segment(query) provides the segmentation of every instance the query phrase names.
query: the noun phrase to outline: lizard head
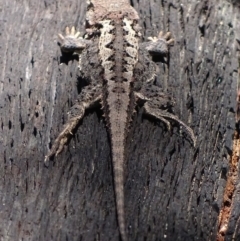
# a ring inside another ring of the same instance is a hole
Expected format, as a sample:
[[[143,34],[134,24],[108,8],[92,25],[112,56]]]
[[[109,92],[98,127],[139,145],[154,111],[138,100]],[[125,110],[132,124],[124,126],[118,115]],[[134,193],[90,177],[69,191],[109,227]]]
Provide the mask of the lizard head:
[[[110,17],[115,16],[113,15],[120,17],[126,17],[130,20],[138,20],[139,18],[137,11],[129,4],[128,0],[88,0],[87,2],[88,4],[86,18],[86,20],[90,26],[94,25],[105,19],[107,19]]]

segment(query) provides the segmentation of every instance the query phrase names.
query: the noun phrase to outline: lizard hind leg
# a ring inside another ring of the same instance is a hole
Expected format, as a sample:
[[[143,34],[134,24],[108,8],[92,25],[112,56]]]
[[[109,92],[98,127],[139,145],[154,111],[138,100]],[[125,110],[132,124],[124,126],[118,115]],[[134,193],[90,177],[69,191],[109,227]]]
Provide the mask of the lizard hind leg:
[[[192,129],[186,124],[182,121],[175,115],[166,111],[166,110],[157,109],[151,107],[147,104],[148,103],[144,104],[144,110],[146,114],[151,116],[163,122],[167,125],[167,126],[170,131],[170,123],[167,119],[175,121],[179,124],[184,127],[187,133],[190,137],[193,143],[193,146],[196,146],[196,138]]]
[[[194,134],[192,129],[175,115],[169,111],[173,107],[174,103],[170,95],[163,93],[160,87],[156,86],[151,83],[146,83],[144,87],[142,88],[141,93],[136,93],[135,91],[135,95],[137,99],[141,99],[144,103],[143,107],[144,109],[145,114],[153,117],[163,122],[167,125],[169,131],[171,129],[171,125],[170,120],[172,120],[183,126],[186,131],[186,132],[190,137],[192,141],[194,146],[195,146],[196,142],[196,138]]]
[[[69,118],[68,122],[65,125],[63,130],[58,136],[54,142],[54,143],[50,151],[45,158],[45,162],[49,160],[48,159],[61,153],[64,147],[72,136],[74,131],[78,125],[81,119],[83,119],[85,112],[85,110],[89,109],[100,103],[101,97],[101,89],[99,85],[95,85],[97,86],[88,86],[83,89],[76,102],[72,107],[68,114]]]

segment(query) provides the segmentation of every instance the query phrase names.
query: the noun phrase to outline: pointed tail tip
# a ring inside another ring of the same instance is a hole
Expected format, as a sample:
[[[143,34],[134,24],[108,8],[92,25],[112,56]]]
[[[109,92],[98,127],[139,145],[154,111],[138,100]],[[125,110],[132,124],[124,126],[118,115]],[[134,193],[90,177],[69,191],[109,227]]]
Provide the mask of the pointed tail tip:
[[[123,223],[119,225],[119,234],[120,232],[121,241],[128,241],[127,235],[125,227],[125,223]]]
[[[121,241],[128,241],[126,234],[125,232],[124,234],[119,235],[121,236]]]

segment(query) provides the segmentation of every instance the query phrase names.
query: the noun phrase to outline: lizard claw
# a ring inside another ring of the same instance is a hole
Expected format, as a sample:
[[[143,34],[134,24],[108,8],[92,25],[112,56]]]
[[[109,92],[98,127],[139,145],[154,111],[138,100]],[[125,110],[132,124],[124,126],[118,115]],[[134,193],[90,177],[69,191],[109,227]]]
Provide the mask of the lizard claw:
[[[80,36],[80,32],[78,31],[77,33],[75,28],[74,25],[71,29],[68,27],[66,27],[65,31],[66,37],[64,38],[62,34],[59,34],[59,37],[63,40],[67,37],[77,38],[81,39],[83,38],[78,36]]]
[[[78,32],[80,31],[76,32],[74,36],[76,38],[80,38],[78,37],[82,38],[80,36],[80,32]]]
[[[68,25],[65,30],[66,35],[70,35],[70,31]]]
[[[75,28],[74,25],[71,29],[71,35],[75,35]]]
[[[75,27],[72,27],[71,29],[68,27],[66,27],[65,32],[66,35],[64,37],[62,34],[58,34],[58,36],[60,40],[61,45],[61,49],[65,52],[69,52],[80,51],[80,52],[86,47],[87,41],[80,36],[80,32],[76,32]]]
[[[59,37],[61,41],[65,41],[63,40],[65,39],[62,34],[58,34]]]
[[[47,163],[49,159],[49,156],[47,154],[44,159],[44,163]]]
[[[44,162],[44,166],[47,167],[49,167],[49,157],[47,156],[45,156]]]

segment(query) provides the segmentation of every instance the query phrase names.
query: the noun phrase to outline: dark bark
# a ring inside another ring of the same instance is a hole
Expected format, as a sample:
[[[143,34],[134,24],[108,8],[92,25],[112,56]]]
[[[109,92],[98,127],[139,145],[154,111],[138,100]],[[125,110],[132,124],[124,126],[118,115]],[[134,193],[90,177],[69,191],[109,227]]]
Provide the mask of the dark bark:
[[[100,110],[87,113],[69,144],[61,155],[45,167],[43,161],[52,142],[66,122],[67,114],[81,88],[81,84],[77,84],[78,78],[77,61],[65,61],[61,56],[61,52],[57,43],[57,34],[64,31],[66,26],[75,26],[84,32],[85,1],[60,1],[52,0],[10,1],[0,0],[0,64],[1,68],[0,97],[0,240],[84,240],[119,240],[114,197],[109,140],[105,123]],[[175,45],[171,49],[167,64],[159,63],[161,73],[157,82],[170,91],[176,99],[176,112],[183,121],[192,127],[197,137],[197,147],[193,148],[189,139],[181,129],[175,125],[170,133],[164,124],[145,118],[140,109],[134,117],[127,144],[129,157],[126,164],[125,207],[129,240],[217,240],[219,214],[222,208],[232,146],[232,138],[235,127],[235,119],[238,67],[236,39],[240,39],[239,22],[240,14],[238,6],[222,0],[202,1],[172,0],[174,1],[132,0],[132,3],[140,15],[145,38],[157,34],[160,30],[171,31],[175,39]],[[240,236],[238,219],[240,211],[238,184],[232,200],[233,206],[226,241]]]

